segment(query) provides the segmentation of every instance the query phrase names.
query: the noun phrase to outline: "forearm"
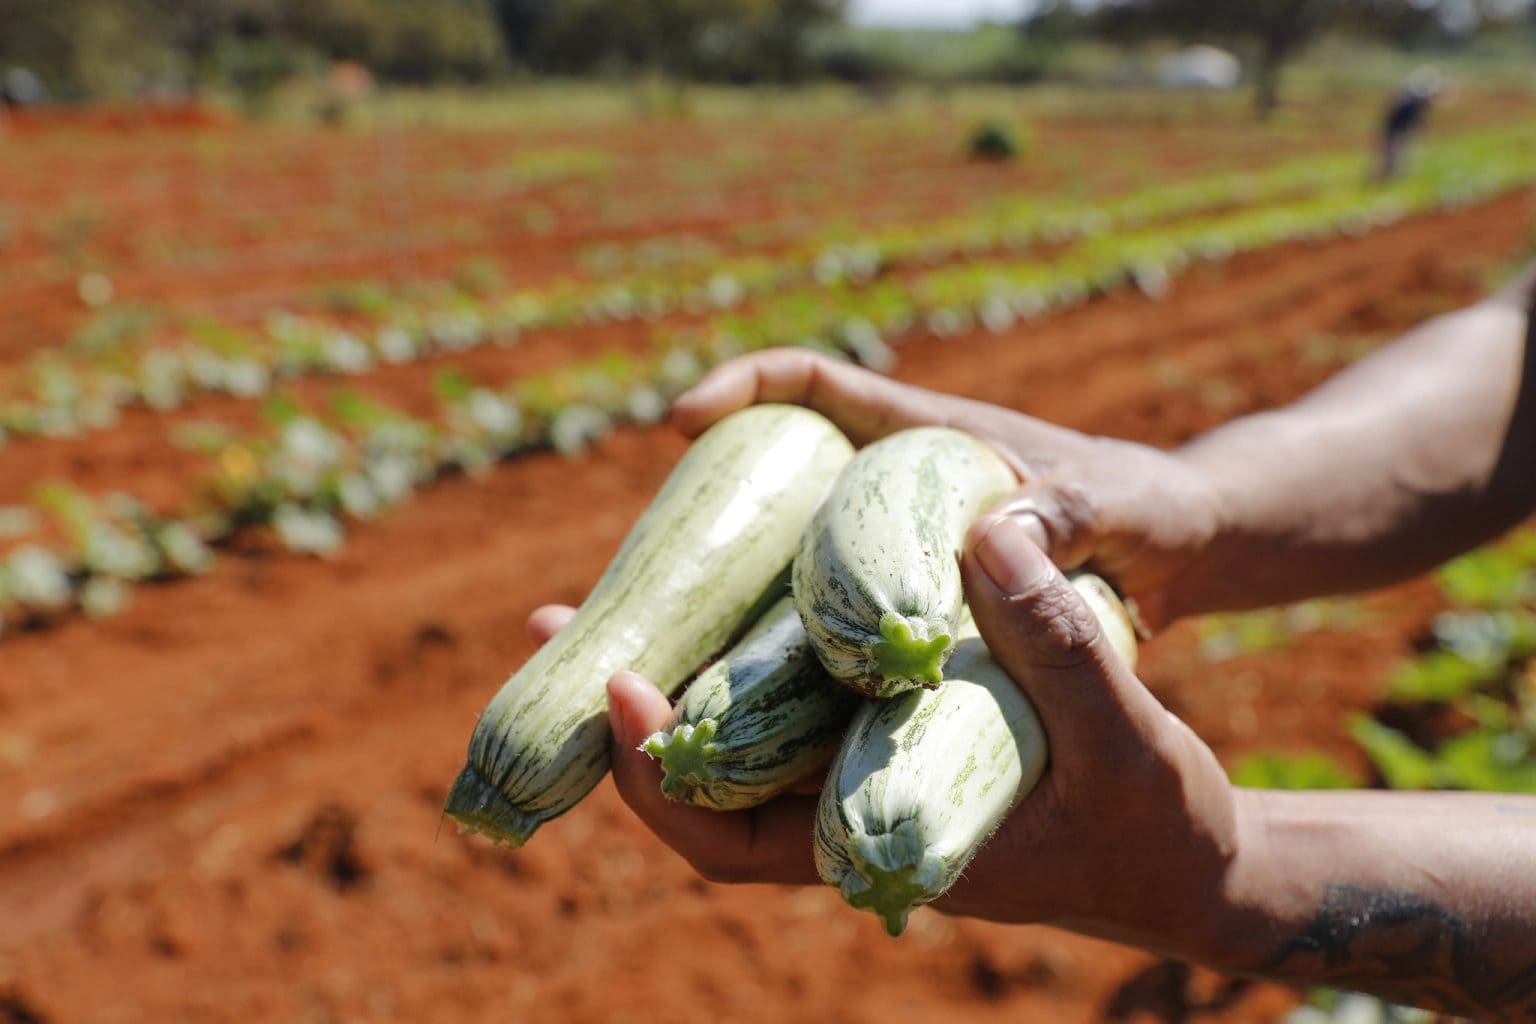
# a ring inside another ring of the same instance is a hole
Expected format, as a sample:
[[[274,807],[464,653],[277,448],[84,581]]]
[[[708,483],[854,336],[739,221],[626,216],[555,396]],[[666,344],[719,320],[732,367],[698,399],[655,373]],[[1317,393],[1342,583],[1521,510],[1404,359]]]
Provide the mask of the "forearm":
[[[1536,1021],[1536,798],[1494,794],[1288,793],[1237,791],[1243,822],[1238,854],[1224,877],[1208,934],[1195,939],[1195,957],[1233,971],[1290,982],[1335,986],[1379,995],[1393,1001],[1496,1020]]]
[[[1407,578],[1507,529],[1529,514],[1536,501],[1536,368],[1529,359],[1530,307],[1536,287],[1536,267],[1514,286],[1474,307],[1431,321],[1340,374],[1289,407],[1237,420],[1196,440],[1177,454],[1207,477],[1217,496],[1218,531],[1210,545],[1171,589],[1172,615],[1259,606],[1318,594],[1359,589]]]

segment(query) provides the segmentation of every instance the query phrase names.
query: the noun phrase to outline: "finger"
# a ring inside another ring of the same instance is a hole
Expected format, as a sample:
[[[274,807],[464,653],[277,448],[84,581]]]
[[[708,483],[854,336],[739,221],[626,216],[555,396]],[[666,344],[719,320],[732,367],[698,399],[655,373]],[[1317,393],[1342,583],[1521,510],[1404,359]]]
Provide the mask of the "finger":
[[[1073,586],[1012,516],[985,518],[972,527],[961,563],[968,603],[991,654],[1027,694],[1038,711],[1057,759],[1059,754],[1091,756],[1107,749],[1138,750],[1145,739],[1156,734],[1167,718],[1163,708],[1119,658],[1100,622]]]
[[[1093,555],[1098,533],[1098,511],[1090,495],[1080,484],[1056,482],[1046,478],[1027,483],[994,507],[987,518],[1008,517],[1016,521],[1030,542],[1044,551],[1051,561],[1064,569],[1073,569],[1085,564]]]
[[[820,769],[812,772],[794,782],[786,791],[793,794],[818,796],[825,787],[827,776],[826,769]]]
[[[672,710],[665,696],[641,676],[620,672],[609,681],[608,692],[613,733],[612,770],[620,795],[641,820],[709,880],[724,882],[770,882],[784,884],[811,884],[817,881],[810,838],[816,800],[808,797],[783,797],[748,811],[718,812],[670,801],[660,791],[661,768],[637,747],[652,733],[669,725]]]
[[[827,416],[859,446],[906,427],[929,424],[982,428],[987,420],[996,418],[982,405],[897,383],[876,373],[802,349],[780,348],[744,356],[718,366],[675,402],[672,421],[685,435],[695,436],[727,414],[754,404],[776,402],[803,405]]]
[[[553,604],[543,606],[535,610],[527,621],[527,630],[537,643],[541,645],[548,642],[556,633],[569,623],[576,613],[576,608],[564,605]]]

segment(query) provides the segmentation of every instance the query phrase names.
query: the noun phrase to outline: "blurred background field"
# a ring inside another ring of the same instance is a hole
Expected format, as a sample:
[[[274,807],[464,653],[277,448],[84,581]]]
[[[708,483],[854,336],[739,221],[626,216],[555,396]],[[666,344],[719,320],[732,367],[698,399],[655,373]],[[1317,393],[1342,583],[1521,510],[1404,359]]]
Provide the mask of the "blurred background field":
[[[1075,428],[1170,447],[1234,416],[1282,404],[1416,323],[1474,300],[1536,255],[1536,10],[1520,1],[1027,4],[984,24],[970,5],[560,0],[209,0],[199,3],[0,0],[0,514],[0,1020],[768,1020],[1274,1020],[1328,996],[1232,980],[1043,929],[1007,929],[923,913],[898,943],[824,893],[702,883],[629,817],[609,786],[515,854],[450,834],[437,814],[477,712],[530,647],[521,623],[539,603],[579,600],[684,448],[662,422],[670,399],[719,359],[771,345],[805,345],[919,384],[1013,407]],[[1525,533],[1385,592],[1179,624],[1147,645],[1144,678],[1247,785],[1536,790],[1536,544]],[[1447,83],[1396,179],[1376,181],[1378,132],[1388,101],[1426,64]]]

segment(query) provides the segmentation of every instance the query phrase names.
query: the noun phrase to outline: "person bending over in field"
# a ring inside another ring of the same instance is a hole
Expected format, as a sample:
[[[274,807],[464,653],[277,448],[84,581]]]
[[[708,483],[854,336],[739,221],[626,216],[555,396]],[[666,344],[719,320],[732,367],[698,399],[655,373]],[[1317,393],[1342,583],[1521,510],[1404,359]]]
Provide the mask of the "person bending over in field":
[[[1378,180],[1382,182],[1390,181],[1399,173],[1404,156],[1426,119],[1431,106],[1444,89],[1440,73],[1432,67],[1423,67],[1416,70],[1405,85],[1394,95],[1382,121],[1379,149]]]
[[[1169,454],[1131,442],[1086,436],[1006,410],[910,387],[803,351],[769,351],[721,365],[678,402],[674,422],[690,436],[752,402],[792,402],[818,409],[860,445],[913,425],[937,423],[969,430],[1008,455],[1024,483],[1016,495],[973,525],[961,560],[968,601],[990,651],[1034,702],[1052,750],[1048,771],[936,908],[1004,922],[1046,923],[1243,974],[1368,991],[1400,1002],[1503,1020],[1536,1021],[1536,798],[1488,794],[1258,791],[1233,787],[1209,748],[1127,671],[1060,570],[1087,564],[1117,583],[1155,628],[1189,614],[1254,607],[1404,580],[1505,531],[1536,511],[1536,267],[1517,285],[1465,310],[1428,322],[1285,408],[1238,419]],[[809,840],[815,798],[788,795],[751,811],[723,814],[668,802],[659,793],[657,767],[635,747],[669,720],[668,700],[643,679],[623,672],[610,682],[616,786],[644,822],[708,879],[732,882],[817,883]],[[547,639],[571,613],[553,605],[535,612],[529,628]]]

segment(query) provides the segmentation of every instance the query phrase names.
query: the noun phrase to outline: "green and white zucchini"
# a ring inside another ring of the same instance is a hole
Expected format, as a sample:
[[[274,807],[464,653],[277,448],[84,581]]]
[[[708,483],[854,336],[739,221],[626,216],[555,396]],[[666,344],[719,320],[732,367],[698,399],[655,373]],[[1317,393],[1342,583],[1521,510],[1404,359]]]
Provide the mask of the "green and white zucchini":
[[[1094,614],[1111,645],[1129,669],[1135,670],[1138,659],[1138,636],[1132,615],[1113,588],[1103,579],[1090,573],[1079,572],[1070,574],[1072,583],[1089,608]]]
[[[886,699],[920,686],[938,685],[954,642],[964,600],[957,558],[967,529],[976,517],[1016,484],[1015,474],[999,455],[970,435],[949,428],[926,427],[900,431],[860,451],[842,474],[807,532],[794,562],[791,590],[817,655],[832,676],[867,696]]]
[[[1047,764],[1047,744],[1038,716],[1016,683],[992,659],[967,615],[962,637],[950,662],[948,677],[938,689],[910,692],[888,702],[867,704],[856,714],[822,791],[815,827],[815,856],[819,874],[852,906],[875,912],[893,937],[904,931],[910,910],[939,897],[953,885],[973,855],[1036,782]],[[1122,657],[1133,665],[1137,646],[1129,618],[1107,584],[1086,574],[1073,579]]]
[[[650,736],[641,748],[660,761],[664,773],[660,788],[669,799],[720,810],[736,810],[761,804],[830,761],[859,702],[858,696],[831,681],[815,656],[792,600],[786,596],[770,609],[732,650],[711,666],[683,692],[669,727]]]
[[[852,456],[851,444],[828,420],[804,408],[767,404],[743,410],[719,422],[694,443],[629,534],[575,618],[508,680],[482,714],[471,738],[466,765],[451,788],[444,810],[467,830],[521,846],[541,824],[573,807],[609,769],[606,682],[616,671],[633,669],[670,694],[783,593],[785,573],[800,537],[839,470]]]

